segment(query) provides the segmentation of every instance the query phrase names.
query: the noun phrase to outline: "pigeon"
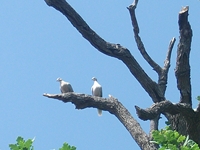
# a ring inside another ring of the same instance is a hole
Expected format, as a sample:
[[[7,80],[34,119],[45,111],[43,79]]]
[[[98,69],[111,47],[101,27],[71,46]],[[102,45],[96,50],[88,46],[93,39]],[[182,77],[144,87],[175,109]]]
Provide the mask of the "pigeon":
[[[70,83],[64,81],[60,78],[57,78],[57,81],[60,82],[60,89],[61,93],[73,92],[73,89]]]
[[[93,96],[102,97],[102,86],[98,83],[96,78],[94,76],[92,79],[94,82],[93,86],[91,88],[92,94]],[[98,112],[98,115],[101,116],[102,114],[102,110],[98,109],[97,108]]]

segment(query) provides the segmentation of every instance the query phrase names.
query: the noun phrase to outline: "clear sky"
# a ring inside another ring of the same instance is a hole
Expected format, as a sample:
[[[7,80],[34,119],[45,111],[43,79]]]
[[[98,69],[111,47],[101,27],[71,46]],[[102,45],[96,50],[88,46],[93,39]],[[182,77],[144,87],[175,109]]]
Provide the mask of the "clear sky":
[[[76,110],[74,105],[43,97],[43,93],[60,93],[59,84],[56,80],[58,76],[71,83],[75,92],[80,93],[91,94],[91,87],[93,83],[91,79],[94,75],[103,87],[103,97],[107,97],[110,94],[119,99],[130,112],[134,118],[138,120],[144,130],[148,133],[149,129],[149,121],[142,121],[137,117],[134,107],[135,105],[146,108],[152,105],[152,101],[137,81],[122,62],[117,59],[109,57],[101,53],[91,46],[79,33],[61,13],[51,7],[47,6],[44,0],[32,0],[26,1],[22,0],[14,1],[1,0],[0,11],[0,85],[0,93],[1,97],[0,104],[0,149],[3,150],[9,149],[8,144],[15,143],[17,136],[21,136],[26,139],[36,137],[34,144],[35,150],[44,150],[59,149],[65,141],[77,147],[77,150],[107,150],[130,149],[139,150],[139,148],[123,125],[118,120],[116,117],[107,112],[103,112],[103,117],[98,117],[97,110],[92,108],[81,110]],[[187,0],[183,0],[169,1],[166,0],[162,1],[140,1],[136,11],[142,39],[148,52],[156,62],[162,66],[165,58],[169,43],[172,37],[176,37],[177,41],[174,46],[169,74],[168,86],[166,94],[166,98],[174,102],[179,102],[179,92],[176,86],[176,81],[174,74],[177,44],[179,39],[178,22],[178,13],[182,6],[190,5],[189,16],[189,20],[193,30],[193,38],[191,56],[190,54],[191,69],[192,95],[194,103],[193,107],[195,108],[197,104],[196,96],[200,95],[199,86],[199,81],[200,71],[199,66],[200,54],[199,47],[200,32],[199,28],[200,22],[200,2],[196,0],[191,1]],[[141,56],[137,49],[133,36],[132,27],[128,10],[125,8],[133,2],[129,0],[118,1],[112,0],[106,2],[98,0],[87,0],[83,1],[69,0],[68,2],[77,10],[89,25],[93,29],[102,37],[107,41],[114,43],[119,43],[123,46],[128,48],[147,73],[153,80],[157,81],[157,75]],[[164,127],[164,117],[162,117],[160,127]]]

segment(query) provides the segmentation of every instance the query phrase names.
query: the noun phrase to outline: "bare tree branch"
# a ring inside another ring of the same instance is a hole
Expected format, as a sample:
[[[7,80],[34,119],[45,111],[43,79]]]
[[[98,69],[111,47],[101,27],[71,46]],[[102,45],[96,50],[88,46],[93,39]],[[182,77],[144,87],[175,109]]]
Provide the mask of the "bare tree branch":
[[[158,74],[158,82],[159,88],[164,97],[166,89],[167,81],[168,77],[168,73],[170,65],[171,52],[174,44],[175,42],[175,38],[172,39],[170,43],[168,51],[166,60],[165,61],[164,67],[163,69],[155,62],[152,59],[148,54],[145,49],[144,45],[139,35],[139,28],[137,20],[135,13],[135,10],[137,6],[138,1],[136,0],[128,7],[129,12],[131,17],[134,34],[135,40],[139,50],[144,58],[150,65]],[[158,123],[160,116],[158,115],[157,117],[153,118],[154,119],[150,121],[150,138],[151,136],[151,132],[154,130],[158,129]]]
[[[174,44],[176,40],[174,37],[173,37],[171,41],[170,42],[167,54],[166,59],[164,62],[164,66],[160,74],[159,73],[159,77],[158,84],[162,93],[164,94],[166,90],[168,77],[169,67],[170,69],[170,63],[171,55]]]
[[[128,7],[127,8],[129,11],[131,17],[132,23],[134,34],[135,40],[137,45],[140,52],[144,58],[149,64],[158,74],[160,73],[162,69],[161,68],[158,64],[153,61],[146,51],[143,43],[139,35],[139,27],[137,21],[136,14],[135,16],[135,11],[138,1],[136,1]]]
[[[180,92],[180,102],[190,104],[192,107],[191,92],[190,71],[189,57],[191,48],[192,36],[192,30],[190,25],[188,21],[188,13],[189,7],[187,6],[185,7],[183,7],[181,11],[179,13],[179,26],[180,38],[178,46],[177,55],[177,59],[175,73],[177,80],[177,86]]]
[[[69,102],[73,103],[76,107],[76,109],[83,109],[92,107],[94,108],[98,108],[102,110],[107,111],[116,116],[119,120],[126,128],[133,138],[137,143],[140,147],[141,149],[148,150],[152,150],[156,149],[153,144],[150,143],[148,135],[144,132],[138,122],[134,119],[126,108],[116,99],[112,97],[111,98],[107,98],[97,97],[89,95],[83,94],[79,94],[68,92],[70,93],[58,94],[50,94],[44,93],[43,96],[63,101],[65,103]]]
[[[85,38],[98,50],[103,53],[109,56],[117,58],[124,62],[124,63],[135,77],[141,85],[146,91],[155,103],[163,100],[165,99],[159,89],[157,84],[153,81],[151,79],[145,72],[135,59],[127,48],[125,48],[118,44],[114,44],[107,42],[104,40],[92,30],[76,11],[64,0],[45,0],[45,1],[48,5],[53,7],[65,15],[72,24],[83,36]]]
[[[144,45],[139,35],[139,27],[137,21],[136,14],[135,16],[135,11],[138,1],[134,1],[128,8],[131,17],[133,29],[136,43],[137,43],[138,49],[139,49],[141,53],[144,58],[150,65],[158,74],[159,78],[158,82],[164,97],[164,95],[166,88],[167,80],[167,76],[170,65],[171,52],[175,42],[175,38],[172,39],[170,43],[168,51],[166,61],[165,59],[165,64],[163,69],[155,62],[153,60],[148,54],[145,49]]]
[[[164,70],[169,70],[170,64],[171,55],[174,44],[176,40],[174,36],[170,42],[168,50],[166,59],[164,65]]]
[[[193,118],[195,114],[194,110],[191,108],[189,104],[181,104],[183,103],[174,104],[169,101],[166,100],[161,102],[153,104],[150,108],[144,109],[139,108],[141,107],[135,106],[135,107],[139,118],[143,120],[149,120],[153,119],[157,116],[162,113],[168,113],[172,115],[175,115],[179,113],[185,117],[189,119],[189,118]]]
[[[174,38],[172,38],[172,40],[170,42],[168,50],[166,59],[164,63],[164,66],[162,70],[159,74],[158,84],[161,92],[163,95],[164,97],[167,85],[168,75],[168,74],[170,66],[171,53],[176,39]],[[160,115],[157,116],[157,117],[152,120],[150,120],[150,139],[152,136],[151,134],[153,130],[158,130],[158,127]],[[172,117],[167,113],[164,113],[164,114],[168,119]]]

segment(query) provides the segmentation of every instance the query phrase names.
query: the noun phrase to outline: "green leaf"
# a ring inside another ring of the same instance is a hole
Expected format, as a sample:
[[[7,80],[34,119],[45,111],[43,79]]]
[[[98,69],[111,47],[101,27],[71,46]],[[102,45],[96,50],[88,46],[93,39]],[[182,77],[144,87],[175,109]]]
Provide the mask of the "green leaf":
[[[17,143],[15,144],[10,144],[9,146],[11,150],[34,150],[34,149],[32,145],[32,144],[35,138],[31,140],[32,139],[29,139],[26,141],[21,137],[20,136],[16,139]]]
[[[190,150],[200,150],[199,146],[197,146],[199,145],[195,143],[191,148]]]
[[[197,96],[196,100],[197,99],[199,102],[200,100],[200,96]]]
[[[15,144],[9,144],[10,150],[19,150],[18,146]]]
[[[24,143],[24,139],[22,137],[18,136],[17,140],[16,140],[18,144],[22,142]]]
[[[186,139],[187,140],[185,136],[181,135],[180,135],[177,140],[180,144],[182,142]]]
[[[177,146],[172,144],[169,144],[168,147],[170,150],[178,150]]]
[[[63,147],[58,150],[76,150],[76,147],[72,146],[72,147],[65,142],[63,145]]]
[[[167,150],[167,148],[166,147],[163,147],[159,148],[159,150]]]
[[[200,149],[197,144],[193,141],[189,139],[189,136],[185,137],[187,136],[180,135],[177,131],[172,130],[170,126],[165,127],[165,129],[157,130],[152,132],[153,140],[155,140],[150,142],[155,143],[159,145],[161,145],[160,146],[159,150],[200,150]]]
[[[184,146],[180,148],[182,149],[180,150],[190,150],[190,148]]]
[[[17,144],[19,149],[23,149],[24,147],[25,140],[21,137],[19,136],[16,141],[17,141]]]
[[[29,150],[31,148],[33,141],[30,139],[29,139],[24,143],[24,147],[28,148]]]

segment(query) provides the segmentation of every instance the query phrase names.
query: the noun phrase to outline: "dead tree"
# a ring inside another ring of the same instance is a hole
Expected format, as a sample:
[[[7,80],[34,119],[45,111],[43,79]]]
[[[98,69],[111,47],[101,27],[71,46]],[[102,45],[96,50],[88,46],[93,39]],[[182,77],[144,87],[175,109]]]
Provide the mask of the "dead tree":
[[[116,116],[119,120],[126,128],[142,150],[152,150],[157,149],[157,146],[150,143],[151,137],[151,131],[158,129],[158,122],[161,113],[167,118],[174,130],[175,130],[184,135],[189,135],[189,137],[200,145],[200,123],[199,125],[200,104],[195,112],[192,108],[190,72],[190,67],[189,60],[192,37],[192,30],[188,21],[188,16],[189,6],[183,7],[179,13],[178,23],[180,36],[179,37],[175,74],[177,81],[177,87],[180,92],[180,103],[174,104],[165,98],[165,94],[168,77],[168,73],[170,66],[171,53],[175,42],[175,37],[170,41],[167,53],[167,56],[164,62],[164,66],[162,67],[158,64],[149,56],[139,35],[139,28],[135,12],[139,0],[136,0],[127,8],[129,12],[132,23],[134,36],[137,47],[148,64],[155,70],[158,75],[158,81],[156,82],[151,79],[135,59],[128,49],[119,44],[109,43],[102,38],[94,31],[90,27],[74,9],[64,0],[45,0],[48,6],[52,6],[66,16],[71,23],[82,35],[85,39],[89,41],[92,46],[102,53],[109,56],[114,57],[122,61],[128,68],[133,75],[152,99],[153,105],[147,109],[143,109],[135,105],[135,107],[138,117],[143,120],[150,120],[151,126],[150,135],[146,134],[138,123],[118,99],[112,97],[108,98],[95,97],[90,95],[73,93],[57,94],[44,94],[44,96],[62,101],[66,103],[69,102],[73,103],[76,107],[76,109],[83,109],[91,107],[107,111]]]

